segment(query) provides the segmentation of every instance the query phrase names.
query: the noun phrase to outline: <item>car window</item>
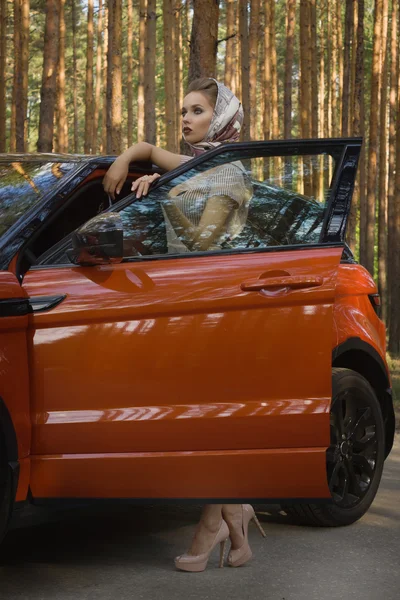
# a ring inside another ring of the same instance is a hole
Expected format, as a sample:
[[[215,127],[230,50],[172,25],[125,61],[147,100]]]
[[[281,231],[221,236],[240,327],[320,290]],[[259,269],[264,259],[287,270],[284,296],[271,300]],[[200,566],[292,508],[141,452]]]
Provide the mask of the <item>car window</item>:
[[[259,156],[252,150],[240,152],[229,151],[194,166],[183,173],[171,179],[165,176],[146,198],[137,199],[132,194],[111,209],[119,213],[123,224],[124,246],[124,259],[132,259],[144,256],[187,255],[205,251],[234,251],[319,243],[330,192],[335,166],[335,159],[327,154],[300,156]],[[39,264],[65,264],[69,262],[67,250],[71,245],[67,239],[40,258]]]
[[[146,199],[134,200],[120,211],[124,227],[125,257],[149,254],[179,254],[200,251],[215,251],[289,245],[314,244],[319,242],[334,168],[333,158],[327,155],[311,156],[264,157],[227,162],[200,172],[194,169],[154,191]]]
[[[4,164],[0,164],[0,236],[4,234],[17,220],[31,208],[61,179],[77,165],[73,162],[50,162],[37,161],[33,162],[15,162]]]

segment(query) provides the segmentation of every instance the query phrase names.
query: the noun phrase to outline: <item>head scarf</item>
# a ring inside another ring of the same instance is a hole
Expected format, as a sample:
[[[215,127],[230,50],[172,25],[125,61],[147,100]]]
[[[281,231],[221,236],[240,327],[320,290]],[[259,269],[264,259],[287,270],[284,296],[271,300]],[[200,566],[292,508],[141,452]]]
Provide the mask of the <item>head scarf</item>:
[[[191,149],[193,156],[198,156],[207,150],[216,147],[224,142],[235,142],[239,140],[241,127],[243,122],[244,115],[242,106],[237,97],[224,85],[212,78],[211,79],[215,82],[218,88],[217,98],[209,128],[204,139],[196,144],[190,144],[187,142]]]

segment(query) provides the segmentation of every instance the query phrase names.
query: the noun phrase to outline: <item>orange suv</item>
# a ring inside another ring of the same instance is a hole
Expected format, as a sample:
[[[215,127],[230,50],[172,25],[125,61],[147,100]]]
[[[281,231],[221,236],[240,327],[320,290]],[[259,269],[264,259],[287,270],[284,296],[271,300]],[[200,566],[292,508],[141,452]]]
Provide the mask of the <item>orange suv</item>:
[[[385,350],[385,328],[378,316],[379,298],[373,278],[355,261],[344,240],[361,143],[358,138],[225,144],[161,176],[142,200],[129,193],[131,180],[155,170],[151,165],[132,165],[127,184],[115,202],[104,194],[100,181],[114,158],[46,155],[2,155],[0,162],[0,537],[5,533],[12,510],[26,504],[125,499],[140,501],[230,501],[279,502],[295,519],[317,525],[346,525],[361,517],[374,499],[394,434],[394,415]],[[216,168],[230,162],[245,172],[250,192],[245,200],[245,218],[232,237],[221,237],[205,252],[183,246],[179,252],[170,244],[163,203],[179,192],[179,185],[200,174],[211,178]]]

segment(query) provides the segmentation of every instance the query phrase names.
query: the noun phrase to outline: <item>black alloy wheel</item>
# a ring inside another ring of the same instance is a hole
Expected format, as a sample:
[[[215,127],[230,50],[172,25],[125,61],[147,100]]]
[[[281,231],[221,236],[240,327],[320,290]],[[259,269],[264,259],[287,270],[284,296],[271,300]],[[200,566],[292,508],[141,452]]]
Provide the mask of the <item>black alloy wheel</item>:
[[[358,373],[349,369],[335,367],[332,371],[332,401],[330,415],[330,445],[326,453],[327,479],[333,502],[325,505],[306,504],[302,505],[286,505],[282,507],[290,518],[298,523],[319,526],[334,526],[349,525],[363,516],[373,501],[379,486],[383,468],[385,452],[385,440],[383,419],[379,402],[374,391],[367,380]]]

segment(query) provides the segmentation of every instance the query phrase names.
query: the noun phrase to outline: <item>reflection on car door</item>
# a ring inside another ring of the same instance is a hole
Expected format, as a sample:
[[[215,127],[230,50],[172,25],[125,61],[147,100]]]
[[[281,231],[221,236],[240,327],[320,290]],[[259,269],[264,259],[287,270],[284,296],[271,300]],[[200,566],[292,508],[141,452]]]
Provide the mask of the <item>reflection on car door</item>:
[[[29,296],[66,297],[54,309],[31,315],[30,334],[33,436],[32,492],[35,496],[214,497],[276,497],[276,493],[320,498],[328,495],[325,477],[325,450],[329,443],[329,408],[331,392],[332,311],[336,276],[342,252],[341,244],[305,249],[281,249],[268,252],[185,257],[93,267],[65,267],[30,270],[26,275],[23,286]]]

